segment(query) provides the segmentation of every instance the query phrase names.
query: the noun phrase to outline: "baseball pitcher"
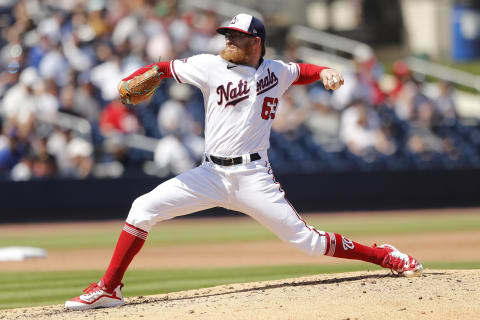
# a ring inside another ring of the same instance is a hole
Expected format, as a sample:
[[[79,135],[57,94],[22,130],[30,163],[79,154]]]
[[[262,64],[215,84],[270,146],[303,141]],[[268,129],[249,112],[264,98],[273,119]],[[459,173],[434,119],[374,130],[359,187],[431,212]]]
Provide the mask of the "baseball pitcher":
[[[133,203],[105,274],[98,283],[92,283],[81,295],[66,302],[64,307],[77,310],[101,307],[114,307],[124,303],[121,291],[123,276],[132,260],[142,247],[151,228],[158,222],[217,206],[245,213],[267,227],[281,239],[310,255],[326,255],[341,258],[361,260],[376,264],[408,277],[422,275],[422,265],[412,257],[399,251],[391,245],[365,246],[333,232],[319,231],[305,222],[285,197],[285,193],[275,178],[267,156],[270,132],[281,97],[291,85],[302,85],[321,80],[326,90],[337,90],[345,81],[340,73],[330,68],[301,63],[285,63],[281,61],[264,59],[266,34],[265,27],[259,19],[247,14],[239,14],[233,18],[228,26],[218,28],[217,32],[225,36],[227,47],[218,55],[202,54],[183,59],[161,62],[145,66],[121,81],[118,88],[123,103],[134,104],[149,99],[163,78],[173,78],[180,83],[187,83],[199,88],[203,92],[205,108],[205,156],[201,165],[161,184],[152,191],[137,198]]]

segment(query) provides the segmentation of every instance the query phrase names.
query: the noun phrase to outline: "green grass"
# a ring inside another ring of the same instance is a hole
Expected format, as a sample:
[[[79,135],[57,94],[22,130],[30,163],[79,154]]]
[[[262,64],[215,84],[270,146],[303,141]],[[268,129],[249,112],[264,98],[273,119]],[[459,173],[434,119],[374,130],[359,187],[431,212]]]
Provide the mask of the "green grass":
[[[376,234],[403,234],[408,233],[412,234],[430,232],[455,231],[480,231],[480,215],[464,214],[453,215],[417,216],[391,216],[387,215],[374,218],[351,217],[347,223],[344,219],[322,219],[322,215],[314,216],[306,222],[320,230],[331,231],[350,236],[356,236]],[[267,229],[251,219],[245,219],[234,223],[226,222],[222,224],[194,223],[190,220],[185,225],[175,224],[161,224],[153,229],[149,234],[147,246],[157,246],[177,244],[187,244],[249,242],[277,239],[275,235]],[[0,246],[34,246],[48,249],[77,248],[89,248],[114,247],[121,229],[121,223],[116,227],[111,227],[104,230],[88,230],[88,227],[72,230],[39,235],[32,232],[28,234],[0,234]]]
[[[127,285],[124,291],[125,296],[149,295],[207,287],[224,284],[288,278],[314,274],[343,272],[374,269],[378,267],[360,262],[360,264],[299,266],[274,266],[227,268],[129,270],[124,280]],[[321,230],[332,231],[350,236],[393,234],[421,234],[427,232],[480,231],[480,215],[459,213],[450,215],[422,215],[416,216],[388,215],[369,217],[364,215],[343,217],[322,216],[322,215],[309,216],[308,223]],[[6,271],[0,272],[0,309],[57,304],[62,303],[68,298],[79,295],[88,282],[98,280],[104,271],[88,271],[20,272]],[[160,246],[176,244],[191,244],[259,241],[276,239],[275,235],[252,219],[243,220],[226,220],[222,223],[204,221],[186,220],[184,224],[170,223],[160,224],[150,232],[147,246]],[[0,246],[34,246],[49,249],[76,249],[85,248],[114,247],[122,226],[122,221],[117,224],[112,224],[104,229],[71,228],[49,233],[33,231],[26,233],[5,232],[0,234]],[[480,261],[464,262],[448,262],[442,263],[424,263],[425,268],[442,269],[480,269]]]
[[[126,297],[135,296],[157,294],[209,287],[225,284],[281,279],[308,275],[369,270],[378,270],[379,267],[364,263],[357,264],[333,265],[271,266],[230,268],[190,269],[185,268],[179,269],[130,270],[124,279],[126,286],[123,291]],[[59,272],[54,272],[0,272],[0,309],[4,309],[55,304],[62,304],[65,300],[80,294],[82,289],[88,285],[88,281],[98,280],[102,275],[103,271],[67,271]],[[425,268],[438,269],[480,269],[480,262],[461,262],[459,263],[424,263]]]

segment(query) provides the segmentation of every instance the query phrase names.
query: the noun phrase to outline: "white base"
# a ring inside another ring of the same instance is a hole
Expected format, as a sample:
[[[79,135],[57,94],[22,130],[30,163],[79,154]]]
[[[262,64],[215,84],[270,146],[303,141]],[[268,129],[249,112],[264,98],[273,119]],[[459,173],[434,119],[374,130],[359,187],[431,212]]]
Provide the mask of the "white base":
[[[27,258],[46,258],[47,254],[46,250],[41,248],[27,247],[4,247],[0,249],[0,261],[22,261]]]

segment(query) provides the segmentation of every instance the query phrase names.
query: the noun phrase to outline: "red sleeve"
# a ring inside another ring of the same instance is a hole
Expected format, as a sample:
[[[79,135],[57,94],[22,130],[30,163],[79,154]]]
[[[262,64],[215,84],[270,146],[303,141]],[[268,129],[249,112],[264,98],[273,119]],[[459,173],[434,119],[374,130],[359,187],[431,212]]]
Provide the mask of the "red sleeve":
[[[138,75],[142,74],[151,69],[155,64],[159,67],[159,71],[164,73],[161,76],[162,80],[164,78],[173,78],[173,76],[170,69],[170,62],[157,62],[159,63],[154,63],[143,67],[139,69],[127,77],[121,80],[123,81],[127,81]]]
[[[329,69],[327,67],[323,67],[311,64],[302,63],[298,63],[299,69],[300,69],[300,73],[298,79],[292,84],[295,85],[303,85],[312,83],[320,79],[320,74],[322,70],[327,69]]]

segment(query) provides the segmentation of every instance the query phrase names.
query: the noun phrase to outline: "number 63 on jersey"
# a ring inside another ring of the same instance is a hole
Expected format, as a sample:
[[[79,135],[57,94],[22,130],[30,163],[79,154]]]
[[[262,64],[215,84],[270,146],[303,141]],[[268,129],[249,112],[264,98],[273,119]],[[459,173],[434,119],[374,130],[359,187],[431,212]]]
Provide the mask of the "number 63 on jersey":
[[[262,107],[261,114],[262,119],[267,120],[276,118],[275,117],[275,113],[277,108],[278,102],[278,98],[266,97],[265,96]]]

